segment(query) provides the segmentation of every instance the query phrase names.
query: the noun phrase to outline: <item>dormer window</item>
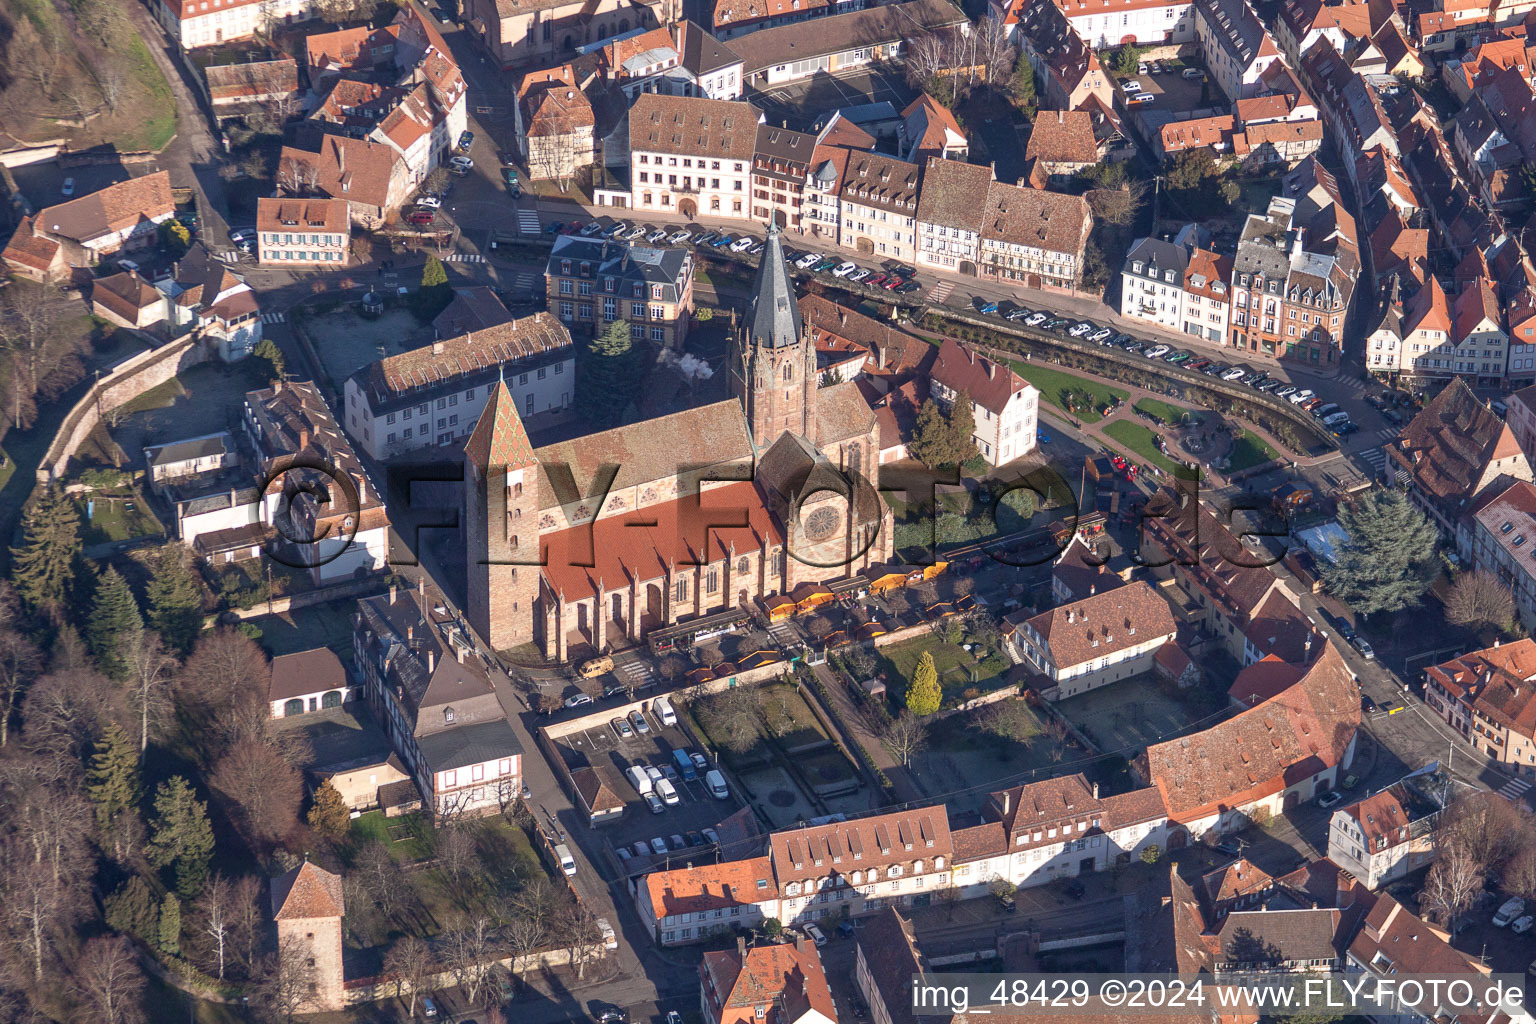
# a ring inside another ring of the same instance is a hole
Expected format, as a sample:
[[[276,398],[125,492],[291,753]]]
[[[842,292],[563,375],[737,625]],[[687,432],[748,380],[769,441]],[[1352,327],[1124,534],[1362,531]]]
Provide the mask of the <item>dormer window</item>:
[[[450,706],[444,708],[443,714],[445,723],[452,724],[455,720],[455,710]]]

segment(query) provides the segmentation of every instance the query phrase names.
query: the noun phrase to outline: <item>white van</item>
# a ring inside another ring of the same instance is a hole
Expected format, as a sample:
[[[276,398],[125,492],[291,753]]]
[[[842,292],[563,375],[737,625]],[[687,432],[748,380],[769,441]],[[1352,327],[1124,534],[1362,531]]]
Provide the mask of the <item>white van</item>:
[[[563,873],[570,878],[577,874],[577,866],[567,846],[561,844],[554,846],[554,852]]]
[[[711,794],[718,799],[727,799],[729,795],[727,784],[722,773],[717,769],[712,769],[706,773],[705,780]]]
[[[656,791],[667,806],[675,806],[680,803],[680,799],[676,790],[672,783],[668,780],[664,778],[654,784]]]
[[[669,727],[677,725],[677,717],[668,697],[662,696],[653,700],[652,709],[663,725]]]
[[[638,794],[643,797],[652,792],[653,786],[651,779],[642,766],[632,765],[626,769],[625,774]]]

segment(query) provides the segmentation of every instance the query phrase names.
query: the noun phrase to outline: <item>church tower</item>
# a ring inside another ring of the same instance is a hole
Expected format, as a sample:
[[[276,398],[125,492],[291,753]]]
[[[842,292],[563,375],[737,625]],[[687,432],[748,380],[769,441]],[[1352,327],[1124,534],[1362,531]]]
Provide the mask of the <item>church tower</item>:
[[[494,650],[503,651],[536,640],[535,625],[540,582],[538,521],[539,511],[539,469],[528,435],[505,383],[498,381],[466,446],[465,529],[468,590],[467,613],[470,624]]]
[[[815,405],[818,376],[816,352],[808,331],[803,330],[794,288],[785,259],[779,229],[772,221],[767,226],[767,238],[747,312],[735,343],[731,372],[732,394],[742,402],[754,445],[761,451],[786,431],[814,440],[816,435]]]

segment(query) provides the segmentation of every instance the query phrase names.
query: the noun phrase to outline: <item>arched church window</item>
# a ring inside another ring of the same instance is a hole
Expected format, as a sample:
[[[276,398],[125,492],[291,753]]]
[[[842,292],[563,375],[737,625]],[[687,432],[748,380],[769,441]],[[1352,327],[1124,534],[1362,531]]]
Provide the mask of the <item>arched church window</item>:
[[[793,361],[787,361],[784,364],[783,375],[784,381],[789,381],[793,379]]]
[[[746,574],[749,570],[749,561],[747,557],[743,556],[737,561],[737,572],[740,574]]]
[[[712,567],[707,571],[706,584],[707,592],[712,594],[717,592],[719,583],[717,568]]]

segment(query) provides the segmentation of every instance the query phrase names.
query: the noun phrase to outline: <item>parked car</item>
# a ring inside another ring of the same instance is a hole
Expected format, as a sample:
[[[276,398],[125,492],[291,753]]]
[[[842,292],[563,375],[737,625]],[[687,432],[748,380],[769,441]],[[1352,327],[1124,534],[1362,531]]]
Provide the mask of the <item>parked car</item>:
[[[1147,62],[1142,61],[1137,64],[1137,73],[1143,75],[1149,73],[1149,66]]]
[[[1524,914],[1525,904],[1522,898],[1512,897],[1499,907],[1492,919],[1492,923],[1498,927],[1505,927]]]
[[[1024,319],[1025,324],[1032,327],[1039,326],[1050,318],[1048,314],[1044,312],[1034,312]]]
[[[1523,934],[1531,930],[1531,929],[1536,920],[1532,915],[1523,915],[1514,922],[1511,926],[1512,933]]]
[[[827,256],[820,259],[809,269],[816,273],[822,273],[833,269],[843,263],[839,258]]]
[[[759,256],[765,251],[766,245],[762,242],[754,242],[747,251],[747,254],[753,256]]]
[[[1108,328],[1101,328],[1088,336],[1088,340],[1098,343],[1104,343],[1112,336],[1114,332]]]
[[[1130,104],[1146,104],[1154,102],[1156,98],[1154,94],[1142,92],[1139,92],[1128,97],[1126,101]]]
[[[457,149],[462,152],[466,152],[471,149],[474,138],[474,132],[465,129],[461,134],[458,140]]]
[[[1122,87],[1124,91],[1132,96],[1143,91],[1140,82],[1134,79],[1129,79],[1122,83]]]
[[[637,709],[630,712],[629,718],[635,729],[639,734],[644,735],[650,732],[649,724],[642,713]]]
[[[579,234],[585,237],[592,237],[601,233],[604,229],[602,222],[594,220],[579,229]]]
[[[719,249],[725,249],[729,247],[732,242],[732,236],[728,234],[723,234],[712,243],[712,247]]]
[[[1204,375],[1219,376],[1229,370],[1227,364],[1211,362],[1201,368],[1200,371]]]
[[[1362,694],[1361,701],[1361,709],[1363,713],[1374,713],[1377,709],[1377,705],[1371,697]]]
[[[856,264],[848,261],[844,261],[831,270],[834,277],[844,278],[857,269]]]
[[[564,701],[564,707],[569,708],[574,708],[592,704],[593,700],[591,696],[583,693],[579,693],[569,698]]]
[[[1166,355],[1170,350],[1168,346],[1160,344],[1142,353],[1146,358],[1153,359],[1159,359]]]
[[[668,853],[667,841],[659,837],[655,837],[650,840],[651,849],[654,855],[663,856]]]
[[[1225,381],[1233,381],[1245,376],[1246,372],[1242,367],[1234,367],[1221,374],[1221,379]]]
[[[416,206],[426,209],[436,210],[441,208],[441,200],[432,195],[421,195],[416,201]]]
[[[688,753],[698,771],[705,771],[708,767],[708,762],[704,755],[696,751]]]
[[[892,272],[885,281],[884,286],[887,290],[895,290],[899,289],[904,291],[909,290],[907,286],[910,284],[915,288],[917,283],[908,281],[898,274]]]
[[[1145,347],[1143,343],[1134,339],[1132,339],[1123,346],[1125,351],[1129,354],[1138,354],[1142,353]]]
[[[1201,69],[1192,67],[1186,67],[1181,73],[1182,77],[1188,80],[1193,80],[1202,78],[1204,73]]]
[[[1328,403],[1315,407],[1312,411],[1312,415],[1316,418],[1323,419],[1340,411],[1339,406],[1334,403]]]
[[[1374,650],[1370,643],[1364,638],[1357,635],[1350,641],[1352,646],[1367,660],[1373,660],[1375,657]]]
[[[1275,397],[1287,398],[1296,392],[1297,388],[1293,385],[1288,384],[1275,390]]]
[[[740,253],[750,248],[753,243],[753,239],[749,236],[744,235],[731,243],[728,248],[733,252]]]
[[[1334,806],[1343,800],[1343,793],[1337,790],[1330,790],[1322,795],[1317,802],[1319,807],[1326,809]]]
[[[818,926],[812,923],[808,923],[803,926],[804,932],[812,941],[817,948],[827,945],[827,937]]]
[[[720,838],[716,830],[710,827],[706,827],[701,830],[707,842],[711,844],[718,845],[720,842]]]
[[[896,290],[905,293],[909,293],[918,290],[921,286],[915,281],[908,280],[903,282]]]
[[[689,241],[690,237],[690,233],[685,230],[678,230],[666,236],[665,240],[670,244],[674,245],[683,244]]]
[[[889,279],[889,275],[882,273],[875,273],[863,282],[870,287],[884,287]]]
[[[62,184],[61,189],[61,194],[66,197],[74,196],[76,185],[75,180],[72,176],[66,178]]]
[[[998,310],[998,303],[995,301],[987,301],[981,303],[978,308],[980,313],[984,315],[995,315]]]
[[[604,237],[610,239],[617,239],[629,230],[627,223],[622,221],[618,221],[600,233],[600,237]]]
[[[474,166],[472,158],[464,155],[455,155],[449,161],[450,167],[460,168],[467,170]]]
[[[814,253],[807,253],[794,261],[794,265],[802,269],[808,269],[824,258],[820,254]]]
[[[632,728],[624,718],[617,717],[611,720],[610,725],[620,739],[628,739],[633,738],[634,732]]]
[[[1070,337],[1080,338],[1085,336],[1094,330],[1095,326],[1091,322],[1084,321],[1075,324],[1069,329],[1068,333]]]
[[[857,268],[848,275],[847,279],[854,282],[861,282],[868,278],[871,272],[867,269],[863,268]]]
[[[430,225],[435,220],[435,213],[431,210],[415,210],[406,215],[406,219],[407,223],[418,226]]]
[[[565,228],[565,223],[558,221],[554,221],[544,227],[544,234],[554,235],[562,233]]]
[[[1314,392],[1309,389],[1300,389],[1291,394],[1288,399],[1291,403],[1299,405],[1314,397]]]

